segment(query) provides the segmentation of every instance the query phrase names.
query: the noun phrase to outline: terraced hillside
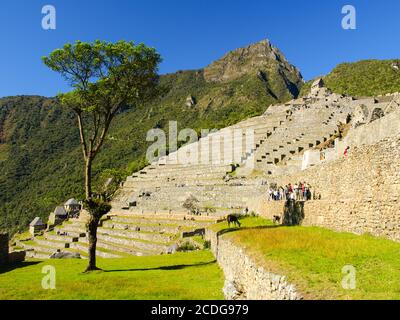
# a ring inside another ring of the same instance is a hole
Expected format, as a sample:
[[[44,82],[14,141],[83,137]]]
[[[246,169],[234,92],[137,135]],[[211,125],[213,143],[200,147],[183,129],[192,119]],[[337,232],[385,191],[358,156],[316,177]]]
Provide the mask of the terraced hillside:
[[[298,173],[302,170],[306,152],[317,151],[320,160],[319,149],[329,149],[332,159],[342,154],[337,139],[343,139],[343,127],[356,127],[362,124],[371,122],[398,109],[400,105],[398,95],[373,98],[356,98],[330,92],[327,88],[322,86],[313,89],[311,93],[305,97],[293,100],[285,104],[270,106],[262,116],[252,118],[210,134],[197,142],[184,146],[177,151],[155,161],[150,165],[128,177],[113,204],[113,212],[142,213],[165,211],[172,213],[187,210],[188,201],[195,202],[194,211],[207,216],[224,216],[232,213],[237,214],[248,212],[246,208],[251,207],[254,199],[266,193],[268,184],[278,176]]]
[[[125,110],[116,118],[104,147],[94,165],[93,172],[95,177],[108,168],[121,170],[123,174],[127,175],[146,166],[145,155],[150,143],[146,141],[146,135],[149,129],[158,128],[168,132],[169,121],[178,121],[178,129],[191,128],[198,132],[202,129],[220,129],[234,124],[244,119],[262,114],[269,105],[290,100],[297,95],[303,83],[301,75],[269,41],[262,41],[247,47],[235,50],[203,69],[182,71],[160,76],[157,94],[152,100]],[[79,135],[73,115],[58,107],[55,100],[42,97],[23,96],[0,99],[0,228],[12,233],[24,230],[36,215],[46,220],[50,211],[66,199],[72,197],[81,198],[83,194],[81,151],[79,145]]]
[[[271,182],[277,177],[301,172],[305,152],[327,147],[338,137],[341,126],[351,119],[351,125],[355,127],[362,123],[374,121],[377,114],[383,115],[391,112],[399,107],[398,96],[360,99],[332,93],[323,86],[307,96],[282,105],[271,106],[262,116],[255,117],[212,133],[196,142],[182,147],[176,151],[158,159],[150,165],[128,177],[112,203],[112,211],[102,222],[98,232],[98,256],[108,258],[124,257],[128,255],[155,255],[174,252],[181,246],[201,247],[201,242],[196,244],[190,236],[203,235],[202,229],[215,221],[224,219],[228,214],[251,213],[248,208],[254,208],[253,203],[265,194]],[[69,252],[78,252],[85,258],[88,246],[84,216],[79,219],[72,219],[42,236],[17,241],[16,245],[29,250],[28,256],[34,258],[48,258],[58,249]],[[359,113],[366,108],[373,118],[363,119]]]
[[[203,243],[192,236],[204,234],[203,228],[216,222],[216,218],[196,217],[180,214],[148,214],[144,215],[138,214],[127,214],[116,215],[112,214],[107,216],[101,221],[101,225],[98,229],[97,256],[104,258],[121,258],[131,256],[145,256],[172,253],[178,251],[181,246],[188,246],[203,249]],[[58,251],[65,253],[79,253],[82,258],[86,258],[88,250],[88,240],[86,234],[85,219],[68,219],[60,226],[55,227],[53,231],[46,231],[43,235],[34,237],[25,234],[16,238],[15,248],[22,248],[26,250],[28,258],[47,259]]]
[[[319,146],[338,134],[339,124],[344,123],[359,101],[352,98],[330,93],[324,89],[316,94],[281,105],[271,106],[264,115],[246,120],[211,134],[166,156],[161,158],[142,170],[128,177],[118,196],[113,203],[113,212],[136,212],[140,213],[165,211],[170,212],[180,212],[185,209],[185,203],[190,199],[195,199],[198,211],[206,215],[223,216],[229,213],[242,213],[255,197],[264,194],[266,187],[265,180],[277,175],[300,170],[304,152]]]

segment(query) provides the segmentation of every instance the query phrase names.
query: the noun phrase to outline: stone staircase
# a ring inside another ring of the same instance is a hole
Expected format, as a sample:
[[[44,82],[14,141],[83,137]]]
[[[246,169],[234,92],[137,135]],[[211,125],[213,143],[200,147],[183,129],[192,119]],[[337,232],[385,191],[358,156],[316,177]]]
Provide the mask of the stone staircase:
[[[255,152],[255,169],[265,172],[269,175],[277,175],[294,169],[293,166],[299,167],[299,157],[307,150],[316,147],[338,133],[338,128],[337,124],[344,121],[344,114],[347,114],[344,106],[338,105],[330,105],[328,109],[325,104],[317,103],[300,108],[293,106],[287,110],[288,116],[285,122],[285,126],[278,128],[268,136],[264,144]],[[285,163],[285,167],[279,166],[283,162]],[[298,160],[291,162],[292,159]]]
[[[270,116],[265,115],[249,119],[232,126],[210,134],[197,142],[181,148],[165,157],[161,158],[142,170],[128,177],[122,188],[113,203],[113,210],[135,212],[144,214],[162,211],[173,213],[185,211],[183,205],[186,199],[194,195],[199,202],[199,206],[209,214],[219,217],[234,213],[241,213],[247,206],[249,200],[258,192],[263,192],[260,182],[247,179],[235,175],[237,169],[251,161],[257,151],[264,143],[270,134],[279,128],[284,126],[287,119],[287,108],[283,108]],[[190,163],[181,163],[180,160],[190,153],[195,155],[194,161]]]
[[[142,215],[138,213],[118,214],[112,213],[103,219],[98,229],[97,256],[104,258],[120,258],[130,256],[143,256],[165,254],[175,252],[181,243],[187,241],[185,234],[196,231],[216,222],[216,218],[195,217],[184,214],[177,214],[173,215],[160,213]],[[59,250],[63,252],[78,253],[85,259],[88,251],[88,240],[84,221],[77,219],[69,219],[61,225],[56,227],[51,231],[47,231],[42,235],[18,241],[16,245],[24,248],[27,252],[27,258],[44,259],[49,259],[51,255]]]
[[[292,173],[301,170],[303,153],[325,142],[338,132],[338,122],[345,123],[347,117],[359,102],[350,97],[327,93],[323,90],[323,94],[305,97],[282,105],[270,106],[264,115],[245,120],[233,126],[214,132],[194,143],[183,147],[172,153],[155,161],[149,166],[127,178],[127,179],[113,203],[113,210],[120,212],[152,213],[161,211],[172,213],[185,211],[183,205],[188,198],[195,197],[203,215],[225,216],[232,213],[241,213],[248,205],[251,200],[265,192],[265,184],[261,181],[277,175]],[[191,161],[180,161],[183,159],[191,159]],[[254,173],[259,176],[254,178]]]

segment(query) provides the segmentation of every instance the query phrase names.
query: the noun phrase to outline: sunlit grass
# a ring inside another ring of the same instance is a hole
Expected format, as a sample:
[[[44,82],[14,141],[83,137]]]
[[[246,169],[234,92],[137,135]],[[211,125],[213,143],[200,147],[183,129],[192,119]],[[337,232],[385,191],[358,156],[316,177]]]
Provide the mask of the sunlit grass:
[[[222,299],[223,274],[217,265],[210,251],[198,251],[186,253],[179,253],[171,255],[144,257],[133,257],[121,259],[98,259],[98,266],[104,270],[87,274],[82,273],[87,263],[85,260],[52,260],[32,262],[26,262],[12,270],[0,269],[0,300],[9,299],[105,299],[139,299],[162,300],[176,299],[180,300],[191,299]],[[44,290],[41,285],[42,279],[46,275],[42,273],[42,268],[47,265],[54,266],[56,271],[56,290]]]
[[[400,299],[400,243],[367,235],[360,236],[348,233],[338,233],[323,228],[311,227],[281,227],[275,226],[270,222],[261,218],[244,218],[242,222],[242,229],[231,232],[224,232],[227,227],[226,223],[221,223],[213,227],[227,237],[246,248],[255,259],[269,270],[287,276],[288,280],[296,285],[306,298],[315,299]],[[356,290],[343,290],[341,283],[345,276],[342,272],[342,268],[347,265],[356,267]]]

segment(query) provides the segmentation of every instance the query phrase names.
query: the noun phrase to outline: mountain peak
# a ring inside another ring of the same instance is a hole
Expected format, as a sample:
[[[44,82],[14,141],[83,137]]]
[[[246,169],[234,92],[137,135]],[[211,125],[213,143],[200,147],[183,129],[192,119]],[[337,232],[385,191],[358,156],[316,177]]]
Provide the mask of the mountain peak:
[[[277,47],[273,46],[267,38],[258,42],[245,47],[236,49],[228,53],[205,68],[204,73],[205,79],[210,82],[219,82],[233,80],[249,73],[256,73],[260,71],[273,71],[270,69],[282,68],[288,71],[298,73],[300,78],[301,76],[297,69],[287,61],[285,57]]]

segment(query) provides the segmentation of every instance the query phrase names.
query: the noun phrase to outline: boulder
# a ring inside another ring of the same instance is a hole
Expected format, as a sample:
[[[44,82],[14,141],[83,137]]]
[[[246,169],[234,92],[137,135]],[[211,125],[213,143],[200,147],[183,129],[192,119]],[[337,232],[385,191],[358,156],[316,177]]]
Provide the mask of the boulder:
[[[400,70],[400,63],[398,62],[393,62],[391,66],[393,70],[398,71]]]
[[[58,251],[60,252],[56,252],[50,256],[50,259],[81,259],[81,257],[79,253],[66,252]]]
[[[242,289],[240,287],[235,281],[225,280],[224,286],[223,289],[224,296],[226,300],[238,300],[243,299],[244,293]]]
[[[196,104],[196,99],[194,97],[190,95],[191,96],[188,96],[185,103],[186,107],[194,107]]]
[[[369,122],[372,122],[385,116],[385,112],[380,108],[375,108],[371,113],[371,118],[370,116]]]
[[[359,126],[367,123],[368,121],[369,114],[369,110],[367,106],[363,105],[360,105],[356,107],[353,113],[352,120],[352,126],[353,128],[357,128]]]
[[[177,244],[174,244],[169,247],[168,248],[166,251],[167,254],[172,254],[177,252],[178,246]]]

